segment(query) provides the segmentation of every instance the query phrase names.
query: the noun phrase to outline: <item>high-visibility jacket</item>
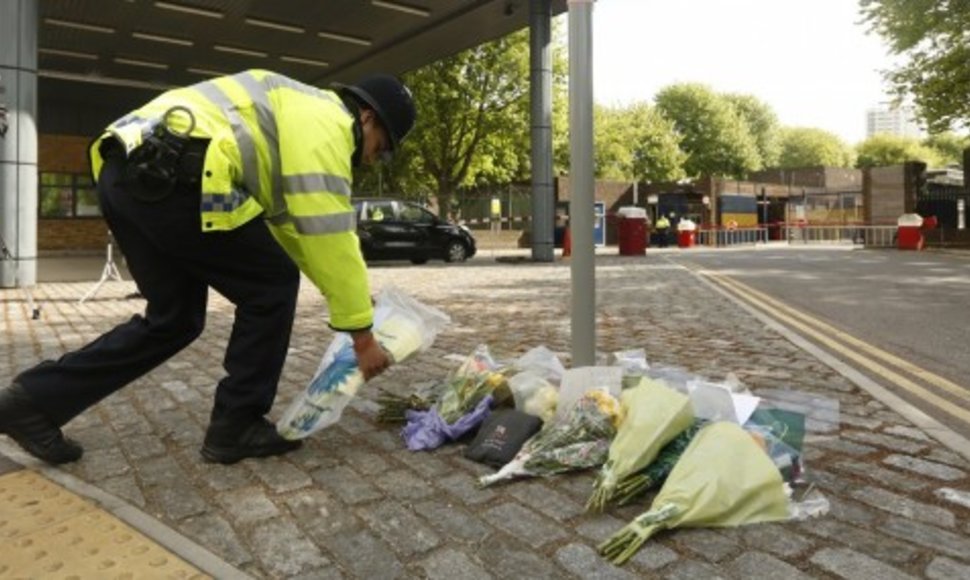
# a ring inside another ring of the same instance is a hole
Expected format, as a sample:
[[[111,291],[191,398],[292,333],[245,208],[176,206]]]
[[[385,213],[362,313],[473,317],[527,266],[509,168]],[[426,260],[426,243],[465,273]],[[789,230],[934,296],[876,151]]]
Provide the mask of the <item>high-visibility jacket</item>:
[[[92,174],[97,178],[103,162],[98,145],[107,137],[119,139],[128,154],[139,146],[173,106],[188,107],[196,121],[188,135],[210,140],[205,156],[201,179],[201,224],[203,231],[231,230],[261,215],[267,221],[270,231],[294,262],[325,296],[329,307],[332,328],[347,330],[370,327],[373,316],[367,273],[356,233],[356,217],[351,201],[352,159],[356,146],[354,134],[354,117],[335,93],[310,86],[268,71],[251,70],[167,92],[109,126],[90,148]],[[171,131],[184,133],[190,129],[188,115],[172,112],[166,122]]]
[[[654,228],[660,230],[664,229],[668,229],[670,226],[670,222],[665,216],[661,216],[657,221]]]

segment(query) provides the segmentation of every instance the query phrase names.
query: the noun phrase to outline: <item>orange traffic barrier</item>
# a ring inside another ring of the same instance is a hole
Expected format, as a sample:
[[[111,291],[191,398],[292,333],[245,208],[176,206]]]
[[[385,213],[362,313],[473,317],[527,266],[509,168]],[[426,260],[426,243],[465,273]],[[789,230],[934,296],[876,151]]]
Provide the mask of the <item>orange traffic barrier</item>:
[[[571,257],[571,239],[570,228],[566,227],[563,232],[562,251],[562,258]]]

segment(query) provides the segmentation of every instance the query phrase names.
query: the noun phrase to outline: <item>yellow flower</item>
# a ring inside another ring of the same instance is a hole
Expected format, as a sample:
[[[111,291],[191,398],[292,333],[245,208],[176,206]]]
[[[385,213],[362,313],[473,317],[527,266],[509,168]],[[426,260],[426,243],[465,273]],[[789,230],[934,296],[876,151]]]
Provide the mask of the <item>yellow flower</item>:
[[[488,376],[487,381],[488,386],[494,389],[502,385],[506,381],[506,377],[500,373],[495,372],[491,372]]]
[[[584,397],[595,403],[601,412],[608,417],[614,426],[618,426],[622,419],[622,408],[618,400],[605,390],[599,389],[591,389],[583,394]]]

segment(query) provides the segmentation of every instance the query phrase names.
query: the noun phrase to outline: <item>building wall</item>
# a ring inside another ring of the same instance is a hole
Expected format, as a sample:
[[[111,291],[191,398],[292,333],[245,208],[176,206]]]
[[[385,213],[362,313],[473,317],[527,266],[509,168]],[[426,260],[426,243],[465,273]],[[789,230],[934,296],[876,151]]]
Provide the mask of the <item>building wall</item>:
[[[38,251],[44,253],[90,252],[104,249],[108,238],[107,233],[108,229],[104,219],[95,217],[82,218],[49,218],[39,219],[37,229]],[[38,139],[38,168],[43,172],[85,173],[89,172],[87,160],[87,149],[91,138],[65,135],[39,134]]]
[[[866,223],[873,225],[896,225],[899,217],[907,211],[905,199],[904,182],[905,173],[903,165],[871,168],[865,171],[864,196],[864,208]]]
[[[897,108],[875,108],[867,111],[867,138],[877,134],[889,134],[898,136],[919,138],[926,137],[926,131],[915,119],[915,111],[910,107],[901,107]]]
[[[38,135],[38,164],[41,171],[55,171],[84,173],[88,171],[87,156],[87,147],[92,139],[88,137],[81,137],[69,135],[42,134]]]
[[[795,188],[823,188],[831,190],[852,191],[859,191],[862,187],[862,169],[817,166],[790,170],[786,169],[768,169],[753,173],[748,177],[748,181],[760,184],[772,184]]]

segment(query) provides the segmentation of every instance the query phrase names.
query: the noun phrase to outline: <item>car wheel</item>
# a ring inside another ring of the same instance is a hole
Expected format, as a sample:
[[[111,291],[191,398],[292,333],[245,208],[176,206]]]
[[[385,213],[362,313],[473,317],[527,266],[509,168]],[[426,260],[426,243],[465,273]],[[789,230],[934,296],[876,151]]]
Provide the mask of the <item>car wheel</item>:
[[[425,264],[428,260],[428,258],[424,257],[415,257],[410,259],[410,261],[414,264],[418,265]]]
[[[467,256],[467,249],[461,242],[455,241],[451,241],[447,247],[445,257],[445,262],[462,262],[466,260]]]

